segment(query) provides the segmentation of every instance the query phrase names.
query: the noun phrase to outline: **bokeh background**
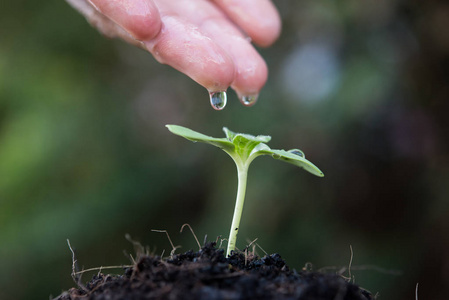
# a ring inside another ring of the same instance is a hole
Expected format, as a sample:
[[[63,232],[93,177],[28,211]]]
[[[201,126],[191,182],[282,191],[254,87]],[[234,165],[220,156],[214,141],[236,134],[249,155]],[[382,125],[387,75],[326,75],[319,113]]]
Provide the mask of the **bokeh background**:
[[[267,158],[260,158],[252,164],[238,244],[243,249],[246,240],[258,239],[258,244],[268,253],[279,252],[292,268],[300,269],[309,261],[315,268],[348,266],[353,248],[352,275],[356,283],[385,299],[415,299],[415,286],[419,282],[419,299],[446,300],[449,283],[449,54],[449,5],[446,1],[352,0],[280,0],[275,2],[281,13],[284,25],[282,36],[272,48],[260,50],[270,67],[270,78],[255,107],[244,108],[230,91],[226,110],[217,113],[210,107],[207,92],[184,75],[158,63],[148,54],[123,42],[104,38],[64,1],[6,0],[0,6],[0,299],[46,299],[72,287],[71,258],[66,239],[76,248],[80,266],[87,268],[131,263],[124,252],[133,253],[132,244],[124,238],[127,233],[158,254],[171,251],[165,234],[155,233],[150,229],[166,229],[181,252],[197,247],[189,232],[178,233],[182,224],[189,223],[201,240],[227,236],[233,210],[237,179],[233,163],[226,154],[210,146],[191,143],[168,132],[164,125],[170,123],[182,125],[213,136],[223,136],[221,129],[224,125],[235,131],[272,135],[272,148],[300,148],[327,176],[319,179],[292,166]]]

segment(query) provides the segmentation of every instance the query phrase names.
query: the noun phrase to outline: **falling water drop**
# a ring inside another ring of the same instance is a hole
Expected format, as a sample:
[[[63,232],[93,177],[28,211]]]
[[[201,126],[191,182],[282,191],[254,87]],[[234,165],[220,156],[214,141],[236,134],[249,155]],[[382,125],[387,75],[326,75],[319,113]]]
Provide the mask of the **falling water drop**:
[[[296,149],[292,149],[287,152],[289,152],[293,154],[297,155],[303,158],[305,158],[305,156],[304,152],[300,151],[302,150]]]
[[[251,106],[255,104],[258,98],[258,97],[257,93],[256,95],[253,95],[239,96],[240,101],[243,105],[247,106]]]
[[[210,102],[212,107],[216,110],[221,110],[225,108],[227,101],[227,95],[225,91],[221,91],[223,92],[211,92],[209,93],[210,97]]]

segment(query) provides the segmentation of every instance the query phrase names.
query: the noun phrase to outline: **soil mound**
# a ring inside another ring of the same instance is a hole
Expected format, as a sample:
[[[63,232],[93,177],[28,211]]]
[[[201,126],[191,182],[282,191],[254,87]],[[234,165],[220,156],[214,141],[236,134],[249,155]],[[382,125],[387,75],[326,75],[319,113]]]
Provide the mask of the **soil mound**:
[[[73,300],[77,299],[102,300],[136,300],[159,299],[213,300],[230,299],[234,300],[253,299],[264,299],[331,300],[369,300],[374,299],[370,293],[347,281],[342,277],[336,274],[290,270],[279,254],[268,255],[261,258],[243,253],[234,253],[229,258],[225,257],[222,249],[215,249],[215,243],[208,243],[198,252],[189,251],[166,259],[156,256],[142,256],[132,268],[125,269],[124,275],[114,276],[99,274],[84,286],[73,288],[56,298],[58,300]]]

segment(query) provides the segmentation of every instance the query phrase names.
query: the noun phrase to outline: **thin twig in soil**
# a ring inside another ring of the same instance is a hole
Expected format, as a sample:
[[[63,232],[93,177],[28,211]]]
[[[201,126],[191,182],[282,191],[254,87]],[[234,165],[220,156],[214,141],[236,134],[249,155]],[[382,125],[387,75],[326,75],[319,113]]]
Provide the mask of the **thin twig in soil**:
[[[70,243],[69,239],[67,239],[67,243],[70,250],[72,254],[72,271],[71,276],[72,278],[79,288],[86,292],[89,290],[81,283],[81,276],[77,276],[81,274],[77,274],[78,266],[77,260],[76,257],[75,252],[72,247]]]
[[[352,245],[350,245],[350,259],[349,263],[348,268],[344,267],[342,268],[337,272],[336,273],[343,278],[348,282],[351,282],[351,278],[352,279],[352,283],[355,283],[355,276],[352,276],[351,271],[352,264],[354,255]],[[349,276],[347,277],[342,274],[344,274],[347,269],[348,271]]]
[[[307,271],[309,272],[313,271],[313,264],[310,262],[306,262],[303,268],[302,269],[303,271]],[[320,272],[320,270],[317,271]]]
[[[351,253],[350,260],[348,268],[349,278],[353,277],[351,275],[351,269],[353,258],[353,249],[351,244],[350,247],[350,251]]]
[[[183,224],[180,230],[180,232],[181,234],[185,226],[188,226],[197,243],[199,248],[199,250],[201,250],[201,246],[197,238],[197,237],[194,232],[191,226],[188,223],[184,224]]]
[[[135,266],[136,262],[136,261],[132,255],[132,254],[129,253],[129,255],[125,250],[124,253],[126,258],[128,255],[131,261]]]
[[[133,240],[130,234],[125,234],[125,238],[131,243],[132,243],[134,247],[134,251],[136,252],[136,257],[139,257],[143,255],[149,255],[149,252],[140,242]]]
[[[247,266],[248,254],[248,250],[249,249],[245,248],[245,253],[244,251],[245,255],[245,266]]]
[[[152,229],[151,231],[156,232],[164,233],[166,234],[169,241],[172,247],[172,251],[170,253],[170,257],[174,257],[173,256],[177,248],[180,248],[180,246],[177,246],[175,247],[169,235],[167,230],[156,230]]]
[[[249,243],[245,248],[245,250],[249,249],[249,247],[250,247],[259,239],[257,238],[252,241],[250,242]]]
[[[161,257],[161,262],[163,262],[163,258],[165,253],[165,249],[163,249],[163,250],[160,257]]]
[[[402,272],[398,270],[389,270],[373,265],[366,265],[354,266],[352,265],[353,261],[353,250],[352,245],[350,245],[350,249],[351,253],[350,260],[348,267],[344,266],[344,267],[331,266],[323,267],[319,269],[318,268],[318,272],[325,272],[329,270],[338,270],[336,273],[344,278],[349,281],[353,278],[353,283],[355,283],[355,277],[353,277],[351,271],[358,270],[356,271],[372,270],[385,274],[397,276],[402,274]],[[342,275],[347,271],[348,271],[350,277],[346,277]]]
[[[220,243],[219,248],[222,248],[222,245],[223,241],[228,241],[228,239],[226,238],[222,238],[222,240],[220,235]]]
[[[382,268],[374,265],[363,265],[357,266],[351,266],[351,270],[354,271],[363,271],[372,270],[381,273],[389,275],[397,276],[402,275],[402,272],[398,270],[390,269],[392,270]],[[336,273],[339,275],[344,274],[342,273],[346,272],[347,268],[346,266],[342,267],[334,266],[327,266],[321,268],[316,271],[320,272],[324,272],[334,270],[340,270]]]
[[[256,246],[263,251],[265,255],[269,255],[268,254],[258,243],[255,243]]]
[[[135,266],[133,265],[120,265],[118,266],[103,266],[99,267],[91,268],[76,272],[75,275],[79,275],[87,272],[101,270],[99,271],[106,269],[114,269],[131,268]]]
[[[245,266],[247,265],[248,257],[248,251],[249,247],[250,247],[256,242],[258,238],[255,239],[248,244],[244,249],[245,257]],[[254,248],[252,254],[254,255]]]

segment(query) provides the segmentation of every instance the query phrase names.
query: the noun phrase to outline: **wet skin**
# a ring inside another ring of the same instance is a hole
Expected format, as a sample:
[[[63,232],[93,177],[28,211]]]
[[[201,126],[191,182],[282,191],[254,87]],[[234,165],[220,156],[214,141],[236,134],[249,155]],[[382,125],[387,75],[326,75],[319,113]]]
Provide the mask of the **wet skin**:
[[[281,22],[278,12],[270,0],[88,0],[96,9],[126,31],[135,39],[142,42],[146,49],[160,62],[171,66],[190,77],[211,92],[224,91],[230,86],[236,91],[240,98],[253,96],[257,95],[266,82],[268,74],[266,63],[253,46],[251,42],[259,46],[266,47],[270,45],[278,38],[281,28]]]

